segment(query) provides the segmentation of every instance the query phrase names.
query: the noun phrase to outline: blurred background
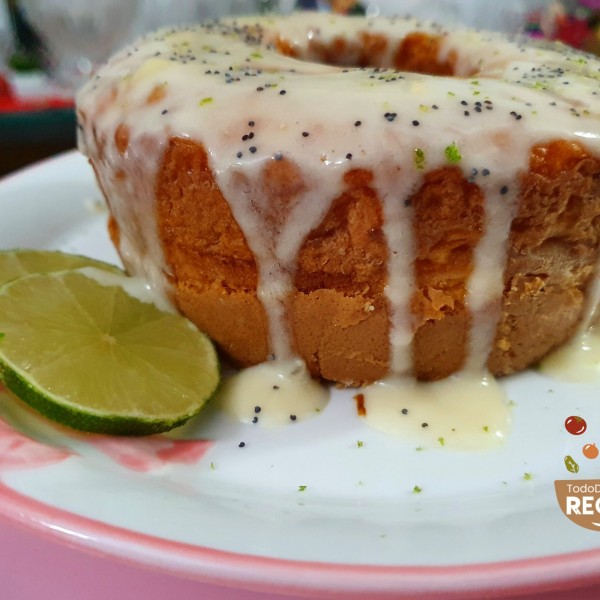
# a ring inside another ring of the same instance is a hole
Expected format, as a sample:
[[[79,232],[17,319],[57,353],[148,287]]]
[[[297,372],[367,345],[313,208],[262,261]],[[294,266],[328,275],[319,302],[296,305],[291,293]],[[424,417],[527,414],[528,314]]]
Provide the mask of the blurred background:
[[[451,25],[456,24],[558,40],[589,52],[600,54],[600,0],[503,0],[493,3],[488,0],[15,0],[0,0],[0,177],[31,162],[75,147],[75,123],[73,100],[75,91],[108,56],[137,36],[161,26],[187,24],[207,19],[238,14],[290,13],[294,10],[314,10],[367,15],[412,15]]]

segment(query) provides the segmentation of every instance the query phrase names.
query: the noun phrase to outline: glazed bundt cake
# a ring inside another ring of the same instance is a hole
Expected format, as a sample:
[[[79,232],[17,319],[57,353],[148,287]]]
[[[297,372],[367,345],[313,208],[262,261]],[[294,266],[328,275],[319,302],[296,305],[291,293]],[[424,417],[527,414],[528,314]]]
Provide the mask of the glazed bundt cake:
[[[587,318],[597,301],[590,292],[597,270],[600,235],[599,85],[600,61],[561,46],[543,45],[490,33],[446,29],[409,19],[356,18],[307,13],[278,18],[245,18],[157,32],[115,55],[82,90],[77,98],[80,146],[90,160],[110,210],[110,234],[129,272],[145,277],[214,340],[234,362],[245,367],[268,360],[301,357],[314,376],[348,385],[372,382],[393,373],[434,381],[462,369],[488,369],[498,376],[524,369],[570,338]]]

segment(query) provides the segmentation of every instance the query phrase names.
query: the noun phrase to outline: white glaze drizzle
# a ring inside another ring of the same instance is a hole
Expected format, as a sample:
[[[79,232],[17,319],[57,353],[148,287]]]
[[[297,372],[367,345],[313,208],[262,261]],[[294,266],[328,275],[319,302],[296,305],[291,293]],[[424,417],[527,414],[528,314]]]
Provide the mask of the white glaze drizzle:
[[[310,181],[295,199],[283,218],[272,217],[279,221],[265,234],[266,222],[271,209],[268,205],[269,196],[260,184],[260,174],[252,175],[245,171],[243,181],[237,176],[237,171],[221,177],[225,197],[238,197],[244,200],[230,204],[234,217],[242,226],[247,243],[254,255],[258,269],[258,279],[257,294],[264,308],[268,319],[270,332],[270,349],[272,360],[290,361],[295,356],[285,318],[285,300],[293,285],[297,256],[306,237],[323,219],[337,191],[339,184],[339,174],[334,168],[323,173],[328,176],[319,182]],[[261,167],[260,163],[253,168]]]
[[[411,325],[408,313],[414,257],[410,211],[398,206],[417,185],[422,173],[414,165],[413,151],[423,149],[427,171],[448,164],[445,149],[454,143],[464,158],[460,164],[466,176],[478,168],[476,183],[485,190],[486,229],[475,256],[475,268],[468,285],[468,302],[474,318],[466,367],[482,366],[490,350],[498,317],[507,237],[516,208],[517,180],[526,169],[531,146],[556,139],[578,140],[599,154],[598,60],[567,51],[518,44],[499,35],[458,30],[445,33],[434,25],[401,19],[351,20],[308,12],[287,18],[238,21],[236,27],[261,22],[252,32],[262,35],[261,45],[230,25],[213,25],[150,35],[119,54],[79,93],[78,108],[85,116],[79,136],[81,149],[94,160],[100,181],[121,226],[120,249],[128,270],[143,276],[159,289],[166,286],[165,267],[154,219],[154,184],[165,144],[171,136],[189,137],[202,143],[209,153],[211,168],[257,260],[260,277],[258,293],[268,314],[272,353],[282,360],[294,355],[284,323],[282,303],[291,288],[298,250],[307,234],[322,220],[333,200],[343,191],[343,174],[352,167],[372,169],[386,221],[384,230],[389,250],[389,279],[386,291],[391,313],[390,343],[393,373],[407,373],[410,369]],[[319,37],[326,43],[337,37],[356,38],[362,30],[384,35],[390,42],[382,60],[391,61],[392,50],[407,33],[415,30],[445,35],[440,58],[457,52],[457,75],[479,74],[467,79],[441,78],[383,70],[347,69],[297,61],[279,55],[267,46],[280,32],[306,54],[307,39]],[[294,162],[307,184],[284,219],[265,235],[265,206],[261,206],[259,175],[266,163],[280,154]],[[115,129],[123,122],[131,134],[126,152],[121,156],[114,143]],[[156,85],[165,85],[166,95],[158,104],[146,102]],[[394,181],[389,175],[400,164],[400,177]],[[254,133],[252,142],[241,142],[241,135]],[[124,181],[117,181],[114,174],[121,170],[126,174]],[[590,315],[599,299],[590,297]],[[482,166],[490,169],[489,177],[481,177]],[[510,186],[507,195],[498,191],[505,185]]]
[[[544,358],[539,367],[540,372],[560,380],[575,382],[600,382],[600,335],[593,329],[583,332],[579,332],[569,341]]]
[[[225,381],[218,395],[217,402],[220,408],[234,418],[243,422],[263,426],[278,426],[299,422],[318,415],[325,407],[329,398],[327,389],[311,378],[303,362],[299,360],[267,362],[242,370]]]
[[[390,349],[390,371],[398,375],[410,375],[412,371],[412,358],[411,345],[414,333],[410,305],[415,288],[413,275],[414,265],[415,245],[412,224],[412,210],[405,204],[416,188],[421,175],[404,169],[387,168],[378,178],[378,195],[382,203],[384,219],[383,231],[388,245],[387,284],[384,291],[388,302],[390,327],[389,341]],[[391,181],[395,175],[396,185]],[[410,161],[412,157],[402,156]]]
[[[373,428],[414,441],[422,447],[461,450],[480,450],[497,446],[505,441],[509,433],[511,424],[510,407],[501,388],[493,377],[482,377],[480,373],[463,372],[440,381],[426,383],[418,382],[411,378],[389,378],[366,387],[364,393],[365,422]]]
[[[501,313],[504,284],[504,273],[508,252],[509,236],[512,222],[518,209],[519,186],[512,184],[504,194],[494,186],[482,185],[485,199],[484,203],[485,213],[484,234],[475,251],[474,258],[474,268],[468,282],[466,303],[470,311],[472,320],[464,370],[470,372],[481,373],[484,369],[495,338],[496,329]]]
[[[580,337],[587,334],[591,329],[595,329],[598,325],[598,321],[600,305],[600,256],[599,256],[594,269],[596,275],[590,283],[586,291],[586,296],[582,320],[579,325],[576,337]]]

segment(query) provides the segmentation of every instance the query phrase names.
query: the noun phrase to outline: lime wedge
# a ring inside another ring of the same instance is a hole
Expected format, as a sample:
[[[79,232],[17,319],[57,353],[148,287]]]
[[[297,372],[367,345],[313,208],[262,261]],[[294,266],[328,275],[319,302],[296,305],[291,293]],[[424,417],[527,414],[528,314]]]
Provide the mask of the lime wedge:
[[[127,276],[88,267],[83,269],[22,277],[3,286],[0,293],[0,377],[11,391],[44,415],[64,425],[85,431],[121,435],[143,435],[165,431],[182,424],[199,411],[216,390],[219,380],[219,363],[211,341],[182,316],[161,310],[145,298],[146,289]]]
[[[115,266],[80,255],[68,254],[58,251],[24,250],[10,250],[0,251],[0,285],[17,278],[30,274],[42,274],[91,266],[117,273],[122,271]]]

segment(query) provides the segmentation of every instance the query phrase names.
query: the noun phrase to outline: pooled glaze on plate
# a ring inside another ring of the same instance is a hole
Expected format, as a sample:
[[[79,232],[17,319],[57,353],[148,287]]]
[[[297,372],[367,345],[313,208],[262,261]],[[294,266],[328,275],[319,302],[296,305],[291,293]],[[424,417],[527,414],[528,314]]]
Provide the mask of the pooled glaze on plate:
[[[368,386],[364,391],[365,422],[377,429],[412,440],[428,449],[433,447],[463,450],[479,450],[492,447],[505,441],[510,431],[510,405],[501,388],[493,377],[481,378],[464,372],[437,382],[422,383],[408,378],[391,379]]]
[[[217,401],[223,410],[242,422],[269,426],[295,423],[318,415],[325,407],[329,399],[329,393],[327,389],[311,378],[303,362],[298,360],[292,360],[286,362],[278,361],[264,363],[244,369],[225,380],[219,392]]]

